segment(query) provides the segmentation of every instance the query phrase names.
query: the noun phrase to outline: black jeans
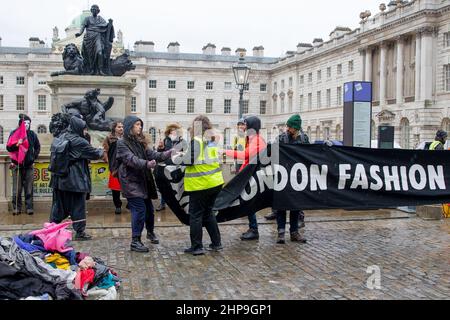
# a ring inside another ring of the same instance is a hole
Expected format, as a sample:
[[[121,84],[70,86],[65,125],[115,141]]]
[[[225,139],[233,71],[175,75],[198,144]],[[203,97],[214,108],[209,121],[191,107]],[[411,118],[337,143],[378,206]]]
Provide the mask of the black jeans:
[[[53,195],[50,222],[60,223],[70,215],[72,221],[76,221],[86,219],[86,193],[80,193],[65,191],[57,190],[53,190]],[[77,234],[80,234],[84,232],[86,227],[86,221],[73,224],[73,227]]]
[[[28,168],[22,168],[20,169],[16,166],[12,171],[13,184],[12,197],[12,201],[13,209],[18,211],[22,211],[22,190],[24,190],[25,196],[25,201],[27,213],[33,212],[33,189],[34,171],[34,167]]]
[[[155,217],[154,212],[152,201],[150,198],[146,199],[140,198],[128,198],[128,205],[130,209],[132,217],[131,216],[132,230],[132,237],[140,237],[144,228],[144,223],[148,233],[154,231],[154,221]]]
[[[299,220],[304,222],[304,213],[301,211],[290,211],[290,231],[291,233],[298,232],[299,228]],[[286,226],[286,222],[287,212],[285,211],[277,211],[276,213],[277,219],[278,231],[283,230],[285,230]]]
[[[121,192],[120,191],[112,190],[113,201],[115,206],[115,208],[121,208],[122,206],[121,196]]]
[[[203,248],[203,244],[202,240],[203,232],[202,227],[205,227],[211,239],[212,244],[215,246],[221,245],[221,236],[216,218],[212,210],[215,202],[216,198],[222,189],[222,185],[218,187],[206,190],[193,192],[189,193],[190,199],[189,205],[190,223],[190,228],[191,248],[195,249],[199,249]]]

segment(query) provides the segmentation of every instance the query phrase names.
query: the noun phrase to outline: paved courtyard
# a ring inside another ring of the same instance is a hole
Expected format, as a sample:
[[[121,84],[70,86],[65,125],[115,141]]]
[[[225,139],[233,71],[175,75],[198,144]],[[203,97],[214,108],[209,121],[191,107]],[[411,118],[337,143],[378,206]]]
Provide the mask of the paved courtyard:
[[[448,221],[424,221],[412,215],[402,215],[385,217],[370,213],[355,220],[355,216],[336,218],[310,215],[305,234],[309,242],[305,246],[287,241],[287,245],[275,245],[275,224],[262,224],[260,228],[260,242],[240,242],[239,235],[246,230],[245,219],[228,225],[220,225],[225,249],[222,253],[209,253],[201,258],[183,254],[183,249],[189,245],[189,229],[174,223],[159,223],[156,231],[162,240],[160,245],[152,246],[149,255],[129,252],[130,229],[126,223],[117,223],[109,227],[99,224],[90,224],[95,227],[89,230],[95,237],[94,241],[82,243],[74,242],[76,250],[90,253],[103,259],[119,273],[123,280],[119,295],[120,299],[241,299],[245,300],[264,299],[450,299],[450,225]],[[368,266],[379,266],[381,273],[381,290],[367,288],[367,281],[371,274],[367,273]],[[0,224],[0,236],[9,236],[22,232],[31,226],[21,226]],[[205,245],[209,244],[209,239],[205,233]],[[128,219],[123,215],[120,219]]]

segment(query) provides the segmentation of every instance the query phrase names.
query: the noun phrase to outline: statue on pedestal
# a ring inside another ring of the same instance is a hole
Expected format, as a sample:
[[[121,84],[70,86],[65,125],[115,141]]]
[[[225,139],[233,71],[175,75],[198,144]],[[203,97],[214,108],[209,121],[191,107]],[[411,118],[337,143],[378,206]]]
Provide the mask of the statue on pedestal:
[[[86,122],[89,129],[99,131],[110,131],[112,124],[115,121],[112,119],[106,118],[106,113],[112,106],[114,102],[114,98],[110,97],[105,103],[101,103],[98,98],[100,93],[100,89],[97,89],[86,92],[85,96],[81,99],[62,106],[62,112],[68,114],[72,116],[77,115],[81,115]]]

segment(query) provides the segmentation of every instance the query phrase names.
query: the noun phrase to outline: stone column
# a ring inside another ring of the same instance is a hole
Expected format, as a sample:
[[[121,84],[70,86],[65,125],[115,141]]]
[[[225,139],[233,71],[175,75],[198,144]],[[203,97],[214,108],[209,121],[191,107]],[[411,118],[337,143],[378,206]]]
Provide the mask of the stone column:
[[[364,49],[359,49],[360,59],[360,79],[361,81],[365,81],[365,60],[366,50]]]
[[[421,87],[421,33],[418,31],[416,34],[416,43],[415,64],[415,101],[420,101],[421,95],[420,91]]]
[[[432,99],[433,71],[433,35],[435,31],[433,27],[426,27],[421,30],[422,31],[421,50],[421,101]]]
[[[387,49],[386,42],[385,44],[384,42],[380,44],[380,106],[385,104],[386,94],[386,61]]]
[[[140,115],[142,119],[146,119],[146,115],[148,102],[147,95],[147,84],[148,80],[147,79],[146,74],[140,76],[140,80],[141,102],[141,106]]]
[[[27,114],[32,120],[34,116],[34,112],[37,111],[37,101],[35,101],[34,92],[34,73],[30,70],[27,74],[27,98],[25,102],[25,111],[21,111]]]
[[[403,89],[404,67],[404,37],[400,36],[397,40],[397,64],[396,85],[396,100],[397,104],[403,103],[404,102],[403,97]]]
[[[370,47],[369,46],[366,50],[365,61],[365,81],[372,81],[372,50],[374,50]]]

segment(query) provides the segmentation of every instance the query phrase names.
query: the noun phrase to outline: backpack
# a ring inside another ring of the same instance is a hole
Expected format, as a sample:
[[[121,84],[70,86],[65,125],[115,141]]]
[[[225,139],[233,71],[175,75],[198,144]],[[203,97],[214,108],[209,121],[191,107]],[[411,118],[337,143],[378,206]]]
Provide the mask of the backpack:
[[[61,135],[61,136],[56,138],[55,137],[50,149],[51,153],[50,160],[49,171],[53,174],[60,177],[64,177],[68,175],[69,171],[70,161],[70,141],[65,138],[65,135]]]

